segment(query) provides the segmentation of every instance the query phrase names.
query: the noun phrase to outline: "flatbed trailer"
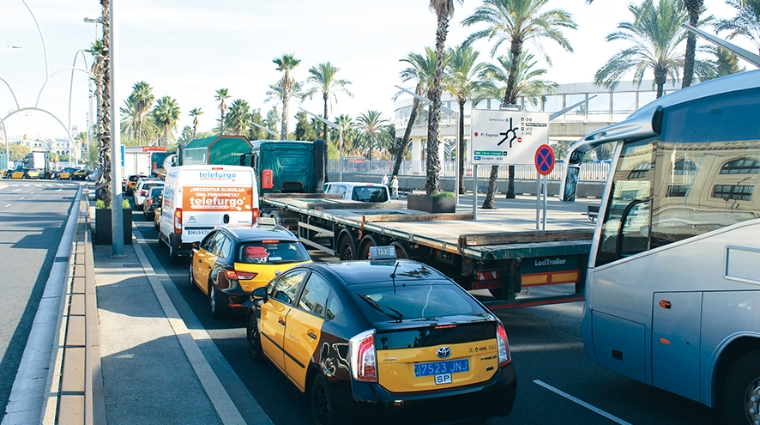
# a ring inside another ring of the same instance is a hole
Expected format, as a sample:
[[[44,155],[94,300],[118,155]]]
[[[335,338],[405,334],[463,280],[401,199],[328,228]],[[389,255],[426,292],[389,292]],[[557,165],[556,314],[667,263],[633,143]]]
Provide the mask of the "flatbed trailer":
[[[427,264],[445,273],[467,290],[488,290],[492,297],[478,297],[492,309],[578,301],[583,300],[583,284],[593,231],[589,228],[566,228],[541,231],[530,229],[525,220],[512,220],[478,213],[479,220],[473,220],[473,213],[431,214],[404,208],[403,202],[367,203],[315,196],[298,198],[296,193],[278,196],[263,196],[261,209],[287,223],[304,244],[343,260],[367,259],[370,246],[390,245],[395,247],[399,258],[410,258]],[[547,291],[531,291],[530,287],[554,287]]]

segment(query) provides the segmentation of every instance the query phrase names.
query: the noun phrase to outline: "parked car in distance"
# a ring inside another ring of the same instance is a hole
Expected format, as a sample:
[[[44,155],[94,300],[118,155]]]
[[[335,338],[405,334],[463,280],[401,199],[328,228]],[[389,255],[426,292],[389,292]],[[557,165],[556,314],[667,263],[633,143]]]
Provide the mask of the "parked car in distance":
[[[123,187],[123,193],[128,196],[132,195],[134,189],[137,185],[138,180],[141,178],[146,177],[145,175],[137,174],[128,176],[125,182],[123,182],[124,186]]]
[[[83,169],[84,168],[79,168],[74,171],[72,176],[72,180],[80,180],[85,181],[87,177],[88,173],[87,170]]]
[[[306,249],[296,236],[283,227],[274,225],[274,218],[260,218],[257,226],[235,227],[220,226],[211,231],[193,251],[189,272],[190,288],[200,288],[208,297],[212,316],[216,318],[228,311],[245,313],[250,295],[254,289],[265,286],[271,279],[293,267],[312,262]]]
[[[143,207],[142,207],[145,220],[148,221],[154,218],[156,208],[160,206],[162,199],[163,189],[163,185],[150,188],[147,196],[143,202]]]
[[[159,206],[155,208],[153,216],[154,227],[157,231],[159,228],[162,207],[161,205],[163,202],[163,195],[160,195],[159,198],[160,199]]]
[[[147,198],[149,190],[154,187],[164,187],[164,182],[160,180],[156,179],[148,178],[143,178],[139,180],[137,185],[133,191],[133,197],[135,208],[142,209],[143,203],[146,198]]]
[[[63,180],[72,180],[74,172],[76,169],[72,167],[67,167],[63,169],[62,169],[58,175],[58,179]]]
[[[390,195],[388,187],[382,184],[359,182],[329,182],[324,185],[324,192],[328,194],[337,194],[341,195],[343,199],[348,199],[363,202],[390,202]]]
[[[456,422],[510,415],[515,398],[516,378],[505,327],[488,309],[448,277],[427,265],[411,260],[397,259],[394,247],[371,247],[369,260],[315,263],[295,267],[281,274],[266,286],[253,291],[247,315],[247,336],[250,354],[254,360],[268,359],[308,396],[314,424],[344,423],[348,418],[373,418],[385,423],[397,423],[402,416],[405,423]]]

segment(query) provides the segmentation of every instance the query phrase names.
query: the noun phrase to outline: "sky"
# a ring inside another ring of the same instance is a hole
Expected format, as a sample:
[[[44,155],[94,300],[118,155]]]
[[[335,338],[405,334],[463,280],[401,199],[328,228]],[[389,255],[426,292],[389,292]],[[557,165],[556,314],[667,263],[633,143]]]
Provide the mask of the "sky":
[[[157,99],[167,95],[177,100],[181,111],[177,132],[193,123],[188,111],[201,107],[199,131],[211,131],[220,115],[214,96],[218,89],[227,87],[232,100],[243,98],[265,115],[277,102],[266,102],[268,87],[282,77],[272,60],[291,53],[302,62],[292,73],[298,81],[306,81],[309,68],[328,61],[340,69],[338,77],[352,82],[348,87],[353,97],[338,92],[337,103],[332,103],[329,118],[345,113],[354,118],[369,110],[380,110],[385,118],[393,121],[395,85],[403,85],[398,73],[406,67],[399,59],[435,46],[436,15],[429,8],[429,0],[113,0],[117,22],[116,71],[118,106],[122,107],[136,81],[148,81]],[[84,52],[102,32],[101,26],[83,20],[101,16],[99,0],[1,0],[0,4],[0,120],[18,109],[36,107],[52,113],[57,120],[41,112],[17,112],[5,120],[8,137],[66,138],[64,128],[86,129],[89,110],[88,70],[93,58]],[[541,65],[548,70],[545,79],[561,84],[593,81],[593,74],[616,52],[627,46],[622,42],[605,42],[605,36],[616,29],[619,22],[632,20],[625,0],[596,0],[591,6],[584,0],[549,0],[545,7],[569,10],[579,29],[564,31],[575,52],[566,52],[551,42],[542,43],[554,66]],[[460,24],[482,1],[468,0],[457,2],[445,46],[458,45],[481,26],[464,27]],[[292,100],[290,126],[292,131],[298,106],[315,113],[323,112],[321,94],[301,104]],[[704,0],[709,13],[724,18],[736,15],[722,0]],[[489,41],[476,42],[481,61],[491,61]],[[754,52],[753,44],[736,38],[735,43]],[[541,56],[534,44],[525,47]]]

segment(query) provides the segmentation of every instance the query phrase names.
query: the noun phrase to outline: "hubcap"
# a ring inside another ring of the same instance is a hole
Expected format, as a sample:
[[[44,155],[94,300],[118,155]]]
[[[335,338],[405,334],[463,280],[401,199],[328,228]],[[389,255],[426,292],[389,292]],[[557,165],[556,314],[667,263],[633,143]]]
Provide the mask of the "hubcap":
[[[760,425],[760,378],[756,378],[747,389],[745,401],[746,414],[750,424]]]

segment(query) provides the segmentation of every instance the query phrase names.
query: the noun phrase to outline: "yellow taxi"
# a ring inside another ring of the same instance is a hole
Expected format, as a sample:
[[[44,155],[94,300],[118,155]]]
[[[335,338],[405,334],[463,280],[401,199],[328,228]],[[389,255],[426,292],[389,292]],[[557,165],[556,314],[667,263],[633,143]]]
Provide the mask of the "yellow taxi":
[[[83,169],[80,168],[75,170],[72,175],[72,179],[75,180],[82,180],[82,181],[86,180],[88,174],[87,170]]]
[[[123,189],[124,189],[124,194],[129,196],[133,195],[133,191],[136,187],[139,179],[142,178],[147,177],[147,176],[140,174],[136,174],[138,175],[130,175],[125,182],[126,184]]]
[[[73,178],[73,174],[76,168],[72,168],[68,167],[63,169],[62,169],[60,173],[58,175],[58,179],[63,180],[72,180]]]
[[[208,296],[211,314],[216,319],[228,311],[245,313],[250,295],[254,289],[265,286],[268,282],[281,273],[295,266],[311,262],[311,258],[302,243],[287,229],[274,225],[274,219],[260,218],[257,225],[245,227],[232,227],[220,226],[209,232],[193,251],[189,268],[189,281],[192,289],[198,288]]]
[[[313,423],[319,425],[343,423],[350,418],[370,418],[386,423],[410,422],[415,423],[472,421],[510,414],[515,400],[516,378],[505,327],[487,308],[445,275],[425,264],[410,260],[396,259],[395,247],[371,247],[370,260],[305,264],[284,272],[266,286],[253,291],[247,315],[247,335],[249,351],[254,360],[269,359],[309,400]]]
[[[38,172],[37,175],[32,176],[31,173],[30,175],[31,170],[21,169],[17,169],[10,172],[10,178],[13,179],[22,179],[37,178]]]

